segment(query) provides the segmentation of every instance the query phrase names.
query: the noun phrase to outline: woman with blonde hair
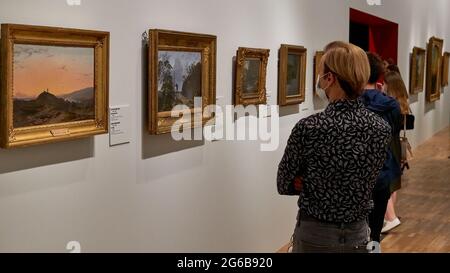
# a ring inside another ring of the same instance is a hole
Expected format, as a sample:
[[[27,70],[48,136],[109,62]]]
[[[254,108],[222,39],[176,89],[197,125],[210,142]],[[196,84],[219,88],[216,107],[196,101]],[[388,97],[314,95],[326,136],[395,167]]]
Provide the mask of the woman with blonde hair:
[[[334,42],[327,46],[320,65],[317,83],[317,95],[330,103],[323,112],[299,121],[294,128],[290,137],[283,157],[279,166],[277,180],[278,192],[282,195],[299,196],[299,210],[293,240],[293,253],[316,253],[345,252],[368,253],[367,246],[369,239],[369,229],[367,218],[373,207],[372,192],[386,157],[386,148],[391,138],[391,128],[382,118],[367,110],[359,99],[369,78],[370,68],[367,55],[360,47],[344,42]]]
[[[410,113],[407,89],[405,84],[400,74],[395,70],[395,69],[391,69],[384,75],[384,82],[383,91],[389,96],[397,100],[400,105],[402,119]],[[390,190],[392,194],[390,200],[389,200],[385,217],[385,223],[381,233],[386,233],[401,225],[401,222],[397,216],[395,210],[395,206],[397,199],[397,193],[401,188],[401,176],[391,183]],[[400,163],[401,159],[401,153],[400,134],[394,136],[393,147],[393,153],[396,158]],[[404,120],[400,122],[403,124]]]

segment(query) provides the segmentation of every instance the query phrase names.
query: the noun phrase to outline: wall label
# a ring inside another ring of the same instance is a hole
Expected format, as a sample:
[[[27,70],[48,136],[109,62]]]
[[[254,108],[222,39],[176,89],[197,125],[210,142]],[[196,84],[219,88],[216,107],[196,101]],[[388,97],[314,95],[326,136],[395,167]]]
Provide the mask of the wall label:
[[[115,146],[125,144],[131,143],[130,136],[131,127],[130,120],[130,109],[129,105],[123,105],[121,106],[115,106],[110,108],[110,146]]]

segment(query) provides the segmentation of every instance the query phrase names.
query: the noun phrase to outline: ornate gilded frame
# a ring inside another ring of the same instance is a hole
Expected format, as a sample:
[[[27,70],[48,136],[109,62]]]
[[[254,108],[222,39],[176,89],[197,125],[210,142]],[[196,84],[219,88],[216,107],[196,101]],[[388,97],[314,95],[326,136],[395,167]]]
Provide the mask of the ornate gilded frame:
[[[278,100],[280,106],[294,105],[303,103],[305,100],[305,90],[306,74],[307,52],[307,48],[300,46],[282,44],[280,49],[279,72],[279,89]],[[298,69],[299,73],[298,77],[299,81],[297,93],[299,95],[288,96],[287,84],[288,78],[288,57],[290,54],[295,55],[299,57],[299,65]]]
[[[426,96],[428,102],[432,102],[436,101],[440,99],[441,91],[442,64],[442,60],[443,40],[435,37],[430,38],[428,45],[427,55],[426,90]],[[432,71],[433,65],[437,66],[436,69],[436,80],[435,85],[437,89],[432,91]],[[438,48],[439,59],[438,59],[436,64],[433,64],[432,56],[434,47]]]
[[[204,111],[205,107],[216,104],[216,57],[217,37],[212,35],[201,34],[155,29],[149,31],[149,90],[148,103],[149,107],[148,116],[148,127],[149,133],[155,135],[171,133],[173,125],[177,121],[183,124],[183,128],[195,128],[203,126],[215,117],[206,113],[201,119],[201,123],[195,121],[194,115]],[[191,114],[191,121],[183,121],[178,118],[171,117],[171,111],[167,112],[158,112],[158,50],[173,51],[185,51],[200,52],[202,57],[202,109],[190,109],[186,114]]]
[[[426,54],[426,50],[422,48],[416,47],[414,47],[411,56],[410,77],[410,94],[417,94],[421,92],[423,92],[424,88],[425,72]],[[417,62],[417,56],[419,56],[423,59],[421,67],[419,67],[419,73],[420,79],[419,84],[415,85],[417,78],[416,80],[416,75],[414,72],[419,64]]]
[[[237,52],[236,69],[236,81],[234,103],[236,105],[244,105],[242,106],[252,105],[267,104],[266,84],[267,66],[270,53],[270,49],[262,49],[248,48],[240,47]],[[244,94],[243,90],[244,78],[244,64],[247,59],[257,59],[260,61],[259,76],[257,92],[250,94]]]
[[[109,72],[109,49],[110,33],[97,31],[23,25],[1,24],[1,66],[0,127],[0,147],[5,148],[11,148],[76,139],[101,134],[108,133],[108,112]],[[14,44],[24,44],[58,46],[83,47],[93,48],[95,64],[94,73],[95,97],[95,120],[90,120],[20,128],[13,128],[13,83],[14,77],[13,72]]]
[[[450,52],[446,52],[443,54],[442,67],[442,87],[445,87],[449,85],[449,66]]]
[[[324,55],[324,51],[316,51],[316,53],[314,57],[313,78],[313,92],[316,96],[316,84],[318,76],[320,63],[321,60]]]

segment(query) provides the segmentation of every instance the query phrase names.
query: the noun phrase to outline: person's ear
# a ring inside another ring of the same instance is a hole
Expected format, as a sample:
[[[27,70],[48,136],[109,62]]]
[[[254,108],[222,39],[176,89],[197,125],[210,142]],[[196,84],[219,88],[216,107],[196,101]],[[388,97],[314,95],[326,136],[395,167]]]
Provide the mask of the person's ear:
[[[336,80],[336,78],[334,74],[333,73],[329,73],[326,78],[326,79],[330,86],[334,84]]]

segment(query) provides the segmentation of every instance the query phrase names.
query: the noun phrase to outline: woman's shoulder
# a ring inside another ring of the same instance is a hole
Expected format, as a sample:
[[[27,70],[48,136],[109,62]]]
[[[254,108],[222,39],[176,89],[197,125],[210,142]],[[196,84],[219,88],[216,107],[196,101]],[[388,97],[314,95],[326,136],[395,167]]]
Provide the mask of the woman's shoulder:
[[[323,128],[324,125],[322,121],[327,118],[326,117],[325,115],[322,111],[321,113],[314,114],[302,119],[298,121],[294,128],[294,131],[299,132],[303,134],[308,134],[306,133],[310,132],[319,128]]]
[[[366,118],[366,126],[370,126],[374,128],[377,132],[387,134],[385,135],[390,135],[391,133],[391,127],[389,123],[383,118],[379,115],[369,110],[365,109],[362,111],[366,112],[364,114]]]

